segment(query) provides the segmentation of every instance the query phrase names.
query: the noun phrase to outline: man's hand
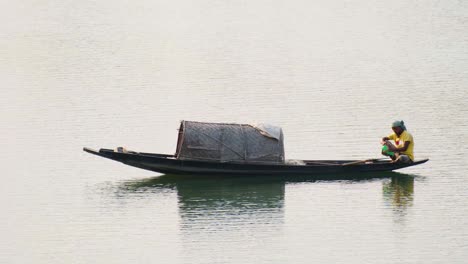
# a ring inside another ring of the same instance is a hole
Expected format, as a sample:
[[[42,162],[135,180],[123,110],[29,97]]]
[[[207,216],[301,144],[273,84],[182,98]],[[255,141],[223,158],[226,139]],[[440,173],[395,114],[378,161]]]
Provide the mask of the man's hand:
[[[380,143],[383,145],[386,145],[389,139],[388,137],[383,137]]]
[[[386,140],[384,144],[387,146],[390,151],[395,152],[399,152],[399,149],[392,144],[389,140]]]

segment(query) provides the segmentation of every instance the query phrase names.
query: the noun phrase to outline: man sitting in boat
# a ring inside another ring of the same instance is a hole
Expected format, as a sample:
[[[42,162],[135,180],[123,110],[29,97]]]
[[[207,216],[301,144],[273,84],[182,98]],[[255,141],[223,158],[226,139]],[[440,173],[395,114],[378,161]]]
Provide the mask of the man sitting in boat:
[[[382,150],[382,154],[391,158],[394,162],[410,163],[414,161],[414,155],[413,151],[414,147],[414,142],[413,137],[407,130],[404,124],[404,121],[396,121],[392,123],[392,127],[393,133],[387,137],[383,137],[381,142],[383,145]],[[395,145],[389,141],[392,140],[395,142]]]

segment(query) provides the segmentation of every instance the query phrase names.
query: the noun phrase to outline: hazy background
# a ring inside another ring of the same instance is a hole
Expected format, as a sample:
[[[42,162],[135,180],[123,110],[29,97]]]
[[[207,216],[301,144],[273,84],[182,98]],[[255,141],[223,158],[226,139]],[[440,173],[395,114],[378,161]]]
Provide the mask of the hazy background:
[[[468,257],[467,141],[468,137],[468,2],[451,0],[441,1],[247,1],[0,1],[0,125],[2,182],[0,189],[0,262],[5,263],[328,263],[463,263]],[[390,133],[390,123],[402,118],[415,138],[415,158],[430,157],[429,162],[383,180],[322,182],[217,179],[160,179],[158,174],[132,168],[83,153],[81,147],[126,147],[136,151],[174,153],[179,120],[234,122],[269,122],[284,127],[286,158],[327,159],[362,159],[379,157],[379,138]]]

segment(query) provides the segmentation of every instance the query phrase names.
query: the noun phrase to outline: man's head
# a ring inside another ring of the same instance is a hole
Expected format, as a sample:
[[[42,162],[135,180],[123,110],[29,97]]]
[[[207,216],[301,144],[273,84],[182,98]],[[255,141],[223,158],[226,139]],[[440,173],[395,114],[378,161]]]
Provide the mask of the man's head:
[[[398,135],[400,135],[405,129],[406,131],[406,128],[404,124],[404,121],[400,120],[402,121],[394,121],[392,124],[392,130]]]

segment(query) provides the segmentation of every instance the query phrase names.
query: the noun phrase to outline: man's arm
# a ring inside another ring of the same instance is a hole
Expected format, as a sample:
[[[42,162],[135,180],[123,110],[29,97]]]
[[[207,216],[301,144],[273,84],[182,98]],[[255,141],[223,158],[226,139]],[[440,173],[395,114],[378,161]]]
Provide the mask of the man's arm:
[[[389,140],[395,140],[396,136],[396,135],[397,134],[393,133],[388,136],[382,138],[382,141],[385,142]]]

